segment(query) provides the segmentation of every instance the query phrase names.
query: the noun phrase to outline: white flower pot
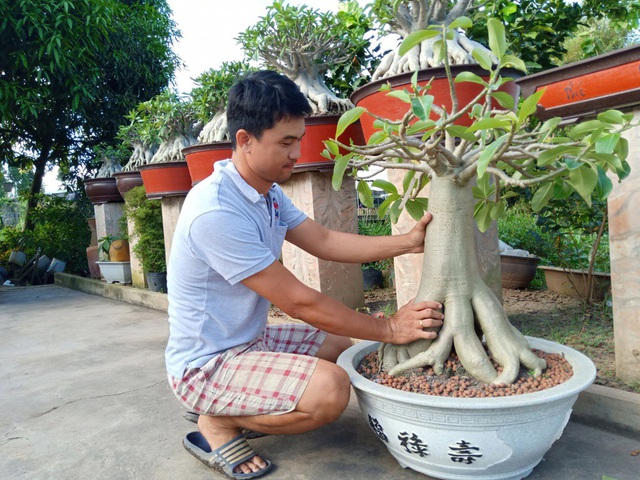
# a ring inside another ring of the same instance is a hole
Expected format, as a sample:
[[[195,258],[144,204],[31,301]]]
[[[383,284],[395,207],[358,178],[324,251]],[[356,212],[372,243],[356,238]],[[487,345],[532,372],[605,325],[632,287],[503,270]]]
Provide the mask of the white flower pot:
[[[521,479],[527,476],[561,435],[569,419],[571,411],[579,393],[593,383],[596,373],[594,362],[575,350],[543,339],[528,338],[532,347],[550,353],[562,353],[572,366],[574,374],[569,380],[551,389],[523,395],[483,399],[439,397],[406,392],[377,384],[361,375],[355,370],[364,356],[377,349],[379,343],[366,341],[358,343],[344,352],[337,363],[347,371],[357,395],[360,408],[373,431],[402,466],[441,479]]]
[[[101,274],[107,283],[131,283],[132,279],[130,262],[111,262],[100,261],[96,262],[99,266]]]

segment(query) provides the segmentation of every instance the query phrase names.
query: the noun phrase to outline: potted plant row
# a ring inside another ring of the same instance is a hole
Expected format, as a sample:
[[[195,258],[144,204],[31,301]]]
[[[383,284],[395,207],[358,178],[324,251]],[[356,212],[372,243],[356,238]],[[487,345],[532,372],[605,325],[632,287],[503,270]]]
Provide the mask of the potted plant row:
[[[578,193],[589,205],[592,196],[606,197],[613,185],[607,174],[625,177],[627,144],[619,133],[631,127],[631,116],[615,111],[604,112],[592,121],[576,125],[564,132],[558,128],[561,119],[555,118],[535,125],[531,122],[540,94],[535,94],[520,103],[504,87],[514,80],[506,69],[527,70],[521,60],[509,54],[503,24],[493,19],[488,22],[489,49],[474,47],[469,54],[485,72],[479,75],[475,69],[453,69],[450,48],[463,42],[460,31],[472,25],[463,15],[446,23],[408,34],[400,47],[400,55],[429,43],[447,78],[449,102],[437,96],[432,83],[421,84],[417,71],[411,76],[411,87],[400,92],[384,86],[382,90],[406,111],[400,118],[376,113],[376,130],[365,145],[348,145],[335,140],[326,142],[326,155],[335,160],[333,188],[340,188],[344,174],[356,177],[359,170],[401,169],[407,171],[401,189],[384,179],[372,183],[389,194],[378,213],[397,219],[402,208],[417,220],[427,208],[434,215],[425,235],[424,261],[416,301],[429,300],[443,303],[446,319],[435,341],[421,340],[408,345],[360,343],[346,351],[338,361],[349,373],[367,422],[400,464],[438,478],[521,478],[529,474],[562,431],[579,392],[588,387],[595,377],[594,364],[578,352],[554,343],[525,337],[510,324],[500,302],[481,276],[474,241],[474,229],[485,230],[506,212],[507,186],[540,185],[532,201],[537,212],[557,193],[569,189]],[[376,367],[395,377],[419,375],[419,369],[430,369],[442,375],[453,353],[470,379],[490,389],[516,384],[521,367],[535,378],[542,379],[547,365],[545,355],[558,354],[568,359],[573,375],[557,387],[509,398],[448,398],[399,391],[363,378],[357,370],[362,359],[377,351]],[[337,139],[347,126],[370,113],[360,105],[341,116],[335,135]],[[472,99],[458,98],[456,85],[471,83],[480,89]],[[371,186],[360,178],[358,190],[368,206],[372,205]],[[430,187],[428,200],[419,196],[426,184]]]

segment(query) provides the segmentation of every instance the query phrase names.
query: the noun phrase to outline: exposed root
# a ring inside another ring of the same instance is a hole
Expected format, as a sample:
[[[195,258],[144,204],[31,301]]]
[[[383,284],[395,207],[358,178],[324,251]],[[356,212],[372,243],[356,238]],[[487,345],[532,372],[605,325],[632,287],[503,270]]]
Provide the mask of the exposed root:
[[[218,112],[203,128],[198,137],[198,141],[204,144],[222,142],[228,139],[227,118],[225,109],[221,112]]]
[[[443,326],[435,341],[419,341],[406,345],[381,345],[379,352],[382,369],[395,376],[411,369],[431,366],[438,375],[442,373],[444,363],[449,356],[453,346],[465,369],[475,378],[481,382],[497,384],[510,384],[517,378],[521,364],[531,371],[535,377],[539,376],[546,367],[545,361],[534,354],[524,336],[510,324],[499,301],[486,285],[482,284],[469,296],[456,296],[444,301],[446,314]],[[503,368],[498,374],[487,354],[483,344],[474,329],[474,321],[478,323],[485,337],[488,349],[493,359]]]

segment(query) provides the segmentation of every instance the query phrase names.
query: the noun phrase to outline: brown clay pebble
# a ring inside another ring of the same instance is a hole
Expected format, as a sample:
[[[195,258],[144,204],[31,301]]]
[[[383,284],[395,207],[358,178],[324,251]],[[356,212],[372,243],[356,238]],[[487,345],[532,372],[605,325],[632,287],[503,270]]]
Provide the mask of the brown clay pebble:
[[[527,394],[551,388],[568,380],[573,374],[572,368],[568,361],[560,354],[548,353],[533,349],[533,353],[547,362],[547,367],[540,376],[534,378],[528,370],[521,368],[518,376],[512,385],[499,385],[487,384],[477,381],[467,373],[455,354],[451,355],[445,364],[445,372],[441,375],[436,375],[431,367],[410,370],[401,375],[395,377],[379,371],[377,351],[372,352],[364,358],[358,368],[358,372],[366,378],[376,383],[400,390],[429,395],[452,397],[476,398],[500,397]]]

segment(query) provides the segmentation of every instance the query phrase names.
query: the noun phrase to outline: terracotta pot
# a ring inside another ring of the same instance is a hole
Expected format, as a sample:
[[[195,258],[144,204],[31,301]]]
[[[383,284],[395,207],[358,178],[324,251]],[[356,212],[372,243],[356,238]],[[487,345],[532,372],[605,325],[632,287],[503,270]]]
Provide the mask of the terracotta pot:
[[[130,255],[129,244],[127,240],[114,240],[111,244],[109,248],[109,260],[112,262],[126,262],[130,261]]]
[[[105,178],[84,179],[85,191],[92,204],[102,204],[110,202],[125,202],[117,188],[116,183],[116,179],[113,177],[103,177]]]
[[[351,96],[352,102],[357,106],[366,108],[369,112],[391,120],[400,120],[408,110],[408,104],[394,97],[389,97],[387,91],[382,92],[378,90],[388,82],[393,90],[409,89],[414,72],[408,72],[374,81],[356,90]],[[447,110],[451,109],[450,89],[444,67],[437,67],[418,71],[418,83],[423,86],[433,79],[429,94],[435,97],[434,105],[444,106]],[[455,89],[460,107],[468,104],[481,92],[482,86],[471,82],[455,83]],[[471,72],[488,79],[487,72],[477,65],[455,65],[451,67],[453,77],[464,71]],[[376,130],[373,126],[375,120],[372,116],[364,114],[360,118],[364,137],[368,140]],[[508,93],[518,99],[519,89],[515,82],[508,82],[500,90]],[[468,115],[464,115],[455,124],[466,126],[471,126],[472,120]],[[506,69],[503,75],[516,78],[523,75],[517,71]]]
[[[124,197],[125,193],[135,187],[139,186],[143,186],[143,183],[141,173],[138,171],[133,171],[129,172],[119,172],[113,175],[116,179],[116,185],[119,192]]]
[[[219,142],[221,143],[198,144],[187,147],[182,150],[188,166],[190,176],[192,181],[192,185],[196,185],[200,181],[212,174],[215,162],[231,158],[232,152],[231,142]]]
[[[583,299],[587,298],[587,272],[583,270],[566,269],[550,266],[540,266],[539,268],[544,271],[546,284],[549,290],[560,294]],[[606,273],[593,272],[593,300],[600,301],[604,300],[611,289],[611,275]]]
[[[312,116],[307,118],[305,122],[306,128],[305,135],[301,144],[301,156],[294,167],[294,173],[315,170],[320,171],[333,170],[334,162],[321,155],[325,147],[323,141],[335,138],[337,123],[340,117],[339,115],[325,115],[323,116]],[[346,144],[350,144],[350,139],[357,144],[363,144],[365,141],[360,123],[356,122],[348,127],[338,140]],[[348,152],[342,151],[343,154]]]
[[[100,279],[101,275],[100,269],[97,263],[99,260],[99,247],[96,245],[94,246],[87,247],[86,251],[90,277],[96,279]]]
[[[500,254],[502,277],[502,287],[512,289],[521,289],[528,288],[536,274],[536,271],[540,258],[535,256],[526,257]]]
[[[174,196],[185,196],[192,187],[192,183],[188,167],[187,162],[165,162],[163,163],[147,164],[139,168],[143,181],[147,198],[152,199]]]

